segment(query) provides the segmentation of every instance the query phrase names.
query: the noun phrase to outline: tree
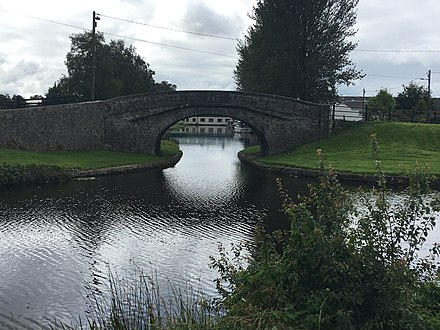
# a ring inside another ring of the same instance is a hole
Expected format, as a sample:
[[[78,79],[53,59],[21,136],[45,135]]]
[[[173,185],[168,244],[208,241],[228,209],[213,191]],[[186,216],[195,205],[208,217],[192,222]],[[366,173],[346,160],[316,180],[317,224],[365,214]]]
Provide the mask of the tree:
[[[418,104],[420,100],[425,100],[426,103],[430,96],[427,89],[423,86],[418,85],[411,81],[407,86],[403,85],[403,91],[399,93],[396,99],[396,104],[399,109],[410,110],[414,108]]]
[[[4,108],[9,107],[9,106],[11,103],[12,102],[9,94],[0,94],[0,108]]]
[[[161,92],[174,91],[177,89],[177,86],[166,81],[163,81],[159,83],[156,83],[155,87],[158,92],[163,91]]]
[[[367,103],[368,107],[368,111],[370,118],[379,119],[383,119],[391,113],[395,106],[395,101],[393,96],[389,93],[387,89],[381,88],[379,92],[375,96],[370,98]]]
[[[3,108],[14,108],[21,104],[23,99],[24,98],[20,95],[13,95],[12,98],[9,94],[5,93],[7,94],[0,94],[0,109]]]
[[[126,95],[158,91],[172,91],[176,89],[175,85],[160,83],[156,83],[153,77],[155,73],[143,59],[137,54],[133,46],[126,47],[124,41],[120,40],[115,41],[113,40],[107,45],[102,33],[96,33],[96,72],[95,95],[97,99],[106,99]],[[62,76],[48,91],[46,97],[73,96],[82,101],[90,99],[91,92],[92,68],[92,32],[86,32],[81,34],[75,34],[71,36],[71,48],[66,57],[67,75]]]
[[[415,121],[417,116],[421,116],[418,118],[426,120],[431,115],[427,112],[431,109],[428,108],[429,100],[431,96],[427,89],[423,86],[420,86],[411,81],[407,86],[403,85],[403,91],[399,93],[396,98],[396,102],[397,108],[405,119],[409,119],[413,122]]]
[[[355,34],[354,26],[356,19],[356,7],[359,0],[258,0],[251,17],[254,21],[243,40],[239,41],[237,48],[239,59],[233,74],[239,90],[275,94],[297,98],[309,101],[330,102],[337,99],[337,84],[349,84],[363,76],[356,68],[349,58],[349,54],[357,45],[347,39]]]

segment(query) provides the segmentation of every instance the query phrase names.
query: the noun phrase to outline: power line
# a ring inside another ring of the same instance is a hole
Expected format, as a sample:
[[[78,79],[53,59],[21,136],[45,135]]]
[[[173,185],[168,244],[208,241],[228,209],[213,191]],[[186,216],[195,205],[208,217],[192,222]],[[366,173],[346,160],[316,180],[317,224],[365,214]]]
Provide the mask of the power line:
[[[101,32],[107,35],[108,35],[120,38],[132,40],[142,42],[148,43],[161,46],[179,49],[189,51],[207,54],[219,56],[232,58],[236,59],[236,56],[218,53],[194,49],[181,46],[172,45],[155,42],[137,38],[118,35],[116,34],[100,31]]]
[[[190,48],[186,47],[173,45],[150,41],[142,39],[125,36],[114,34],[107,32],[99,31],[107,35],[125,39],[148,43],[160,46],[178,49],[195,52],[206,54],[219,56],[232,58],[236,58],[235,56],[224,54],[195,49]],[[21,14],[5,10],[0,8],[0,12],[1,11],[16,15],[34,19],[41,21],[50,23],[87,31],[92,31],[88,28],[74,25],[60,22],[52,20],[45,19],[29,15]]]
[[[172,28],[154,25],[149,24],[130,20],[126,19],[118,18],[99,13],[100,16],[112,19],[130,23],[140,25],[161,29],[177,32],[195,35],[214,38],[230,40],[237,41],[237,38],[230,37],[226,36],[222,36],[210,34],[201,33]]]
[[[115,36],[121,38],[126,39],[153,44],[161,46],[166,47],[207,54],[225,57],[236,58],[235,56],[213,52],[206,51],[189,48],[185,47],[166,44],[131,37],[123,36],[118,35],[106,32],[102,32],[108,35]],[[117,20],[129,22],[135,24],[139,24],[153,27],[163,29],[185,33],[204,36],[208,37],[225,39],[230,40],[237,40],[236,38],[206,34],[182,30],[170,28],[151,25],[147,24],[124,19],[114,17],[102,14],[98,14],[101,16]],[[91,29],[75,25],[52,20],[42,18],[30,15],[23,14],[10,11],[0,8],[0,11],[49,23],[60,25],[73,28],[78,29],[89,31]],[[440,53],[440,50],[392,50],[370,49],[356,49],[352,51],[360,52],[391,53]],[[409,79],[407,78],[400,77],[404,79]],[[438,71],[433,73],[439,73]]]
[[[427,74],[423,74],[415,78],[410,77],[396,76],[389,75],[373,74],[366,73],[366,76],[383,77],[390,78],[403,79],[412,81],[421,79],[422,78]]]
[[[367,52],[386,53],[440,53],[440,50],[392,50],[374,49],[355,49],[352,51],[357,52]]]
[[[414,79],[410,77],[396,76],[387,75],[375,74],[371,74],[367,73],[365,74],[366,76],[381,77],[391,78],[402,79],[411,79],[409,80]],[[416,79],[420,79],[418,78],[413,78]]]
[[[423,74],[418,77],[410,80],[410,82],[412,82],[416,80],[419,80],[420,78],[425,76],[425,74]],[[389,88],[390,90],[395,89],[401,87],[402,87],[402,85],[398,85],[400,86],[397,86]]]
[[[35,19],[37,20],[55,24],[74,28],[79,29],[85,30],[89,30],[90,29],[86,28],[70,24],[46,19],[41,18],[29,15],[22,14],[6,10],[0,8],[0,11],[24,17]]]

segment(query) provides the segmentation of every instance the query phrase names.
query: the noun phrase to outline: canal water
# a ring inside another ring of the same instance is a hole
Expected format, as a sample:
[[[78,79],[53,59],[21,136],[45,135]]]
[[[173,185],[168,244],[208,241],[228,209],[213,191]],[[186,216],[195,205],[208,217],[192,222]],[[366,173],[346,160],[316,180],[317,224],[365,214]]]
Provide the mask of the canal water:
[[[55,319],[70,322],[87,309],[87,286],[99,291],[106,287],[109,268],[123,277],[132,271],[135,265],[147,274],[155,274],[159,282],[185,286],[189,283],[204,290],[209,296],[216,296],[214,280],[217,276],[216,272],[208,267],[210,256],[218,256],[218,243],[228,247],[233,243],[251,240],[256,224],[263,221],[269,229],[284,228],[288,226],[287,220],[280,210],[281,206],[274,175],[250,169],[240,163],[236,153],[244,147],[242,139],[223,136],[182,136],[178,138],[184,156],[174,168],[149,172],[105,177],[62,184],[27,187],[0,193],[0,329],[34,329]],[[292,195],[306,192],[307,181],[292,177],[283,177],[283,182]]]
[[[27,187],[0,193],[0,328],[34,327],[36,323],[46,323],[55,319],[68,321],[85,311],[85,286],[105,286],[109,267],[121,274],[135,265],[149,274],[157,274],[159,281],[167,280],[178,285],[190,282],[201,287],[210,295],[216,295],[214,280],[218,275],[208,267],[210,255],[217,256],[219,242],[228,247],[233,243],[251,239],[257,222],[264,220],[271,228],[285,227],[288,221],[280,211],[281,206],[274,175],[252,170],[240,164],[236,153],[244,147],[244,142],[237,138],[222,136],[189,136],[178,138],[184,156],[174,168],[149,172],[105,177],[62,184]],[[297,193],[305,190],[306,182],[294,179],[290,184]]]

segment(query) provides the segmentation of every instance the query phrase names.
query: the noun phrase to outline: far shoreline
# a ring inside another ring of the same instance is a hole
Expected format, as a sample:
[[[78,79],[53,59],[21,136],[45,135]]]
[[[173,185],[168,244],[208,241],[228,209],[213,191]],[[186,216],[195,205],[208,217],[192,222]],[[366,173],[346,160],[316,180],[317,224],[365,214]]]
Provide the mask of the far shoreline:
[[[303,168],[275,165],[266,164],[258,161],[258,157],[254,154],[246,154],[243,149],[242,151],[238,152],[238,158],[243,164],[256,169],[277,174],[281,174],[307,178],[320,178],[321,172],[317,169]],[[377,183],[376,179],[373,174],[355,173],[348,173],[340,172],[336,170],[337,178],[342,182],[355,184],[356,183],[367,185],[373,185]],[[409,183],[409,179],[407,176],[393,175],[385,175],[387,182],[391,187],[408,187]],[[436,190],[440,190],[440,177],[435,176],[430,183],[430,187]]]
[[[113,175],[132,173],[163,169],[174,167],[180,160],[184,153],[180,150],[175,154],[166,159],[153,161],[145,164],[125,165],[87,170],[66,170],[70,176],[74,179],[84,178],[91,177],[99,177]]]
[[[75,180],[88,179],[99,177],[139,172],[146,172],[156,170],[160,170],[173,167],[179,162],[183,155],[182,151],[178,149],[177,150],[164,156],[160,159],[148,160],[142,163],[127,165],[107,166],[99,168],[87,169],[64,168],[59,166],[42,164],[37,165],[33,164],[0,164],[0,191],[11,190],[19,187],[36,186],[47,184],[64,183]]]

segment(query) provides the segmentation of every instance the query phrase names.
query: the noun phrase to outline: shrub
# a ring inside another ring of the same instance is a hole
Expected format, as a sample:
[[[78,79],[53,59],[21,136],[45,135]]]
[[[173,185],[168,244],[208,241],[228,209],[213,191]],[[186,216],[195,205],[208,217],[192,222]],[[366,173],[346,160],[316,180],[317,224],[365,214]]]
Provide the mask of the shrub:
[[[439,245],[432,246],[430,257],[422,257],[417,255],[429,232],[435,225],[434,211],[439,211],[440,199],[436,196],[426,197],[428,179],[416,168],[404,201],[391,204],[385,178],[378,159],[375,159],[377,186],[370,195],[363,192],[362,207],[354,206],[352,195],[339,184],[333,168],[324,166],[320,150],[321,177],[318,186],[310,186],[310,194],[296,202],[292,201],[280,183],[280,193],[284,199],[283,208],[291,223],[290,230],[285,232],[267,233],[263,230],[257,231],[255,244],[250,247],[251,257],[241,257],[241,247],[236,247],[232,259],[222,247],[218,260],[213,258],[211,266],[217,269],[220,274],[217,285],[228,313],[220,322],[225,327],[251,329],[438,329],[440,318],[440,292],[439,269],[434,260],[439,257]],[[377,156],[377,143],[372,135],[373,156]]]
[[[71,177],[67,172],[60,167],[54,166],[28,165],[27,166],[21,165],[13,165],[4,163],[0,165],[0,189],[3,189],[7,187],[25,184],[36,184],[58,182],[64,182],[70,179]]]

